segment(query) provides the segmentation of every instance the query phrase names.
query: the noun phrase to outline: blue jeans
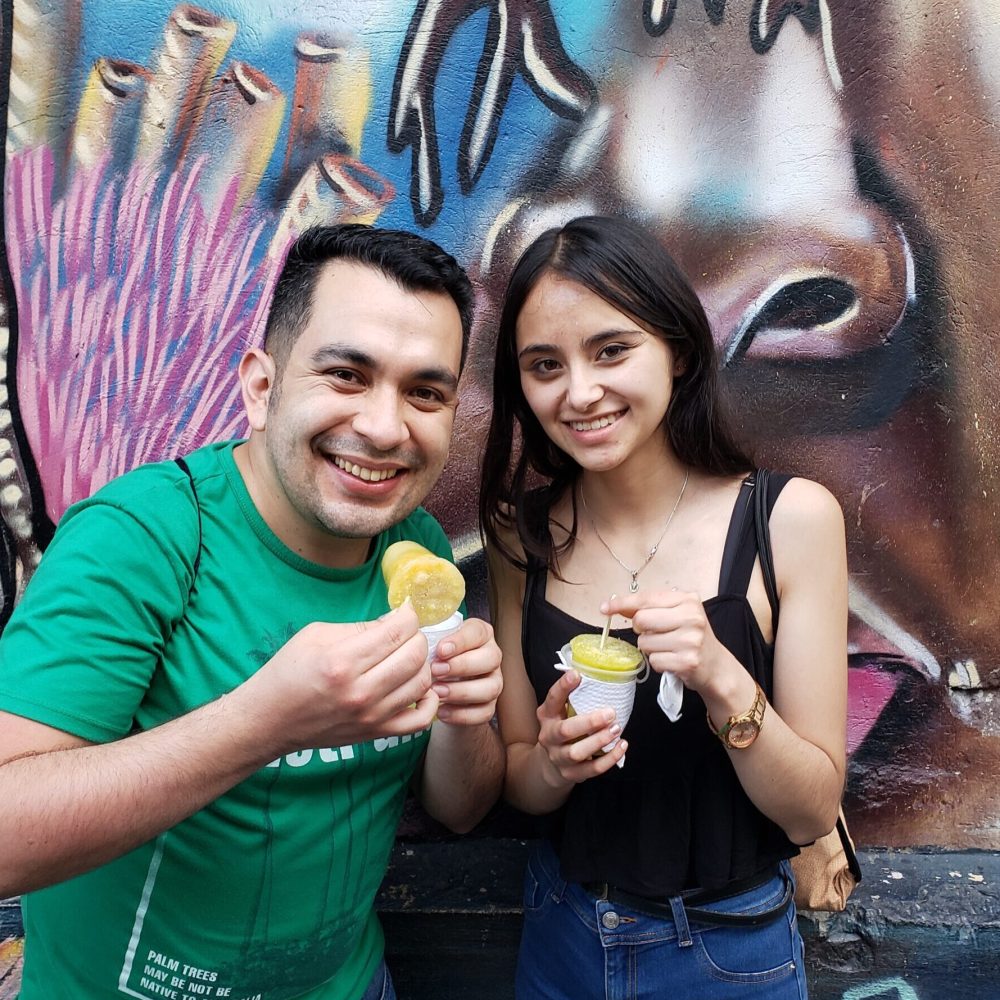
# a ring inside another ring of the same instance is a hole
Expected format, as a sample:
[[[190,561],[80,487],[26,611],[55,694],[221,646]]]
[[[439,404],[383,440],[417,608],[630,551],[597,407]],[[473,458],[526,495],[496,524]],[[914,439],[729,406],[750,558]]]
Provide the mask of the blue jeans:
[[[557,859],[550,845],[542,844],[532,853],[525,878],[524,925],[518,961],[515,994],[518,1000],[657,1000],[667,997],[701,1000],[807,1000],[803,943],[798,931],[794,903],[780,918],[759,927],[717,927],[689,922],[679,898],[671,901],[675,919],[658,919],[590,895],[579,884],[566,882],[559,877]],[[785,865],[785,873],[750,891],[701,907],[719,912],[752,914],[774,908],[782,898],[790,873]]]
[[[384,959],[377,968],[369,984],[360,1000],[397,1000],[392,980]]]

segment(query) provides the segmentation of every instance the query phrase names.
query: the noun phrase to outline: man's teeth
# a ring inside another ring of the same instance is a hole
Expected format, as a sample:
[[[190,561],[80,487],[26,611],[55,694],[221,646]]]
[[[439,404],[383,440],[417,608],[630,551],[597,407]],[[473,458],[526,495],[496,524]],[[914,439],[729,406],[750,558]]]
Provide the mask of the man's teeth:
[[[378,470],[371,469],[350,463],[338,457],[334,458],[335,465],[348,473],[365,481],[379,482],[394,477],[398,470],[396,469]]]
[[[571,427],[576,431],[596,430],[610,425],[618,419],[621,414],[615,414],[590,421],[575,421],[571,422]]]

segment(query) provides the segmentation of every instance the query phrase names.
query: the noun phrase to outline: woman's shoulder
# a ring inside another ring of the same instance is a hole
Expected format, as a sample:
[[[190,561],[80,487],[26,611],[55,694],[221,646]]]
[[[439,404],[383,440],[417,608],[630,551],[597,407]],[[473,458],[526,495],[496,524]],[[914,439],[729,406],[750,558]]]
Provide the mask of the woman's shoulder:
[[[816,481],[796,476],[791,476],[776,499],[770,518],[771,537],[777,564],[788,566],[800,563],[806,568],[815,565],[814,559],[837,556],[838,562],[846,547],[844,516],[837,498],[824,486]]]
[[[772,474],[784,479],[785,483],[775,501],[772,516],[791,528],[798,526],[805,528],[814,527],[818,524],[843,522],[843,515],[839,502],[829,489],[813,480],[794,475],[780,474]]]

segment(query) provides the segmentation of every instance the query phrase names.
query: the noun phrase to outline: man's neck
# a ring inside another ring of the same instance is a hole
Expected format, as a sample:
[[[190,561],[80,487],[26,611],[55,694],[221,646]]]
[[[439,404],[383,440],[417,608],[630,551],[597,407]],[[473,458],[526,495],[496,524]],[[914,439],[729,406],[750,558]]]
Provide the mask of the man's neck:
[[[370,557],[374,538],[352,538],[336,536],[318,526],[312,531],[304,529],[300,521],[293,526],[280,516],[281,505],[274,502],[271,494],[280,488],[261,473],[249,441],[235,447],[233,454],[236,465],[252,502],[267,526],[288,549],[308,561],[333,569],[348,569],[362,565]]]

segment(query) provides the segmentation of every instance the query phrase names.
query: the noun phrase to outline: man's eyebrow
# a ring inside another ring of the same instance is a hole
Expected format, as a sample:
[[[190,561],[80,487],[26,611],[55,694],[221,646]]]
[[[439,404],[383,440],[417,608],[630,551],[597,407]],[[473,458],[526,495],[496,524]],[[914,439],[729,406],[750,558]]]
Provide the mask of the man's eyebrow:
[[[380,367],[378,361],[367,353],[347,344],[328,344],[313,352],[311,359],[314,366],[319,367],[340,362],[349,364],[372,371],[377,371]],[[434,383],[454,391],[458,389],[459,377],[448,368],[443,366],[432,366],[414,372],[411,377],[413,381]]]
[[[366,368],[373,369],[378,367],[376,360],[370,355],[352,346],[344,344],[328,344],[314,351],[310,359],[314,365],[319,366],[339,361],[348,363]]]
[[[457,375],[449,369],[445,367],[430,367],[419,371],[414,374],[413,380],[417,382],[428,382],[438,384],[453,391],[457,391],[459,381]]]

